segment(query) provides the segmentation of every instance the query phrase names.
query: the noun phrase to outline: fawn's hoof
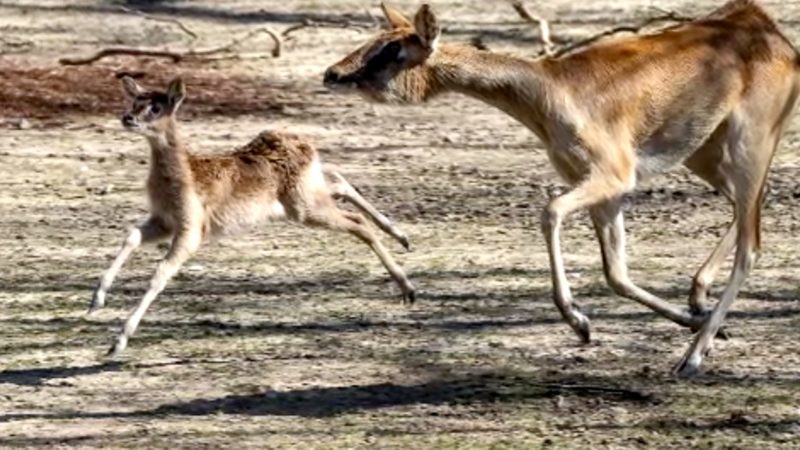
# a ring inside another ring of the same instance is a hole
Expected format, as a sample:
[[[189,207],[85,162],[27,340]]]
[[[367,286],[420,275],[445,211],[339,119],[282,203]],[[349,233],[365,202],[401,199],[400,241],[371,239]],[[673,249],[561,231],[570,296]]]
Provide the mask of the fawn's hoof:
[[[402,303],[405,305],[409,305],[409,306],[414,304],[416,300],[416,292],[414,288],[413,287],[403,293],[402,298]]]
[[[105,355],[107,359],[114,359],[120,356],[120,355],[125,349],[127,345],[127,339],[121,338],[114,342]]]
[[[403,235],[398,238],[398,240],[405,249],[407,251],[411,251],[410,241],[409,240],[407,236]]]
[[[92,300],[88,309],[87,314],[91,315],[92,314],[103,307],[105,302],[104,298],[104,294],[96,292],[93,295]]]

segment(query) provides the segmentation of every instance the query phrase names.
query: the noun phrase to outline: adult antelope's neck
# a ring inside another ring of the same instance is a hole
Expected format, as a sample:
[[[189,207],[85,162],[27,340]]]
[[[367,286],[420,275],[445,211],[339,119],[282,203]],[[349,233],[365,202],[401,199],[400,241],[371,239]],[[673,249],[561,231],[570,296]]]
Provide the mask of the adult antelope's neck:
[[[544,121],[550,108],[552,89],[552,81],[538,62],[490,52],[463,45],[448,45],[442,44],[427,63],[427,68],[429,83],[428,96],[451,91],[464,94],[494,106],[520,121],[543,139],[548,139]]]

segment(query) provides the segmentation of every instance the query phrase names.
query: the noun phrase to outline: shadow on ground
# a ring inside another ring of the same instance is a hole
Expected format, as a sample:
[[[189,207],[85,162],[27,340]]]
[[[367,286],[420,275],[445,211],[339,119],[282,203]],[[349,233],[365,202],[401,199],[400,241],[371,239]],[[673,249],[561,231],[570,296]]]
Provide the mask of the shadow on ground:
[[[206,415],[221,414],[294,416],[323,418],[377,409],[419,404],[432,405],[470,405],[492,403],[521,403],[563,396],[598,400],[605,404],[630,404],[651,405],[661,402],[654,395],[625,386],[626,380],[590,378],[551,380],[536,374],[509,374],[494,372],[485,372],[444,379],[438,379],[418,384],[406,385],[387,383],[348,386],[307,388],[287,391],[268,391],[244,395],[229,395],[217,398],[195,400],[163,405],[156,408],[131,411],[109,411],[97,412],[75,411],[41,414],[12,414],[0,415],[0,422],[39,418],[50,419],[72,419],[133,418],[168,415]],[[15,376],[32,378],[43,373],[48,377],[58,374],[87,373],[119,369],[101,365],[75,369],[43,369],[31,375],[18,372]]]

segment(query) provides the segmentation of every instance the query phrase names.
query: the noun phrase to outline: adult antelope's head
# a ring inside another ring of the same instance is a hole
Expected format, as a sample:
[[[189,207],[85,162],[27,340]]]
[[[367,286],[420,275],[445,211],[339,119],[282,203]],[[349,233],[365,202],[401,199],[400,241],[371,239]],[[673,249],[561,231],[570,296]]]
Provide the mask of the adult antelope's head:
[[[172,81],[165,92],[147,90],[143,88],[130,77],[126,76],[122,78],[123,90],[131,102],[122,117],[121,121],[125,129],[151,137],[158,137],[166,133],[186,95],[185,83],[179,78]]]
[[[412,22],[397,10],[382,4],[382,9],[388,23],[388,29],[374,38],[328,69],[324,76],[324,85],[333,90],[358,92],[374,102],[412,102],[421,100],[419,83],[424,83],[424,74],[420,69],[434,53],[440,33],[440,28],[437,20],[429,5],[423,4],[416,14]]]

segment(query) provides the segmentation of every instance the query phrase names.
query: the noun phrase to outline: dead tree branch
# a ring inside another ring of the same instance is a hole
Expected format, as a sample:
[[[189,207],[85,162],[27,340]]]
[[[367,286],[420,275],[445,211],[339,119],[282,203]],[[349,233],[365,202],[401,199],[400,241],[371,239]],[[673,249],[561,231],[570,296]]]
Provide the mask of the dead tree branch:
[[[360,33],[363,29],[364,30],[369,28],[355,23],[348,20],[342,21],[320,22],[308,19],[304,19],[301,23],[293,25],[285,29],[281,34],[285,38],[290,38],[291,34],[297,31],[308,28],[333,28],[352,29]]]
[[[279,35],[269,28],[267,27],[263,27],[256,29],[239,38],[234,39],[229,43],[220,47],[204,50],[190,51],[190,57],[204,56],[229,51],[233,48],[250,39],[259,34],[267,34],[273,41],[272,56],[276,58],[281,56],[282,52],[282,41]]]
[[[119,6],[118,9],[121,11],[131,14],[137,15],[146,19],[158,22],[166,23],[170,23],[175,25],[188,35],[192,37],[192,39],[197,39],[198,35],[179,20],[172,18],[168,18],[150,15],[141,11],[136,10],[128,8],[123,6]]]
[[[540,33],[540,37],[544,47],[544,53],[549,55],[552,54],[554,46],[551,39],[549,23],[547,20],[530,12],[521,0],[511,0],[511,5],[522,19],[533,25],[538,26]]]
[[[644,29],[656,23],[671,22],[676,22],[680,23],[694,20],[694,18],[681,15],[673,11],[666,11],[661,15],[649,18],[637,25],[620,26],[612,28],[578,41],[565,45],[551,53],[545,53],[553,57],[560,57],[577,49],[588,46],[604,38],[621,33],[626,33],[638,34]]]
[[[164,50],[147,49],[130,47],[110,47],[104,48],[89,56],[83,57],[64,57],[59,59],[59,63],[63,65],[83,65],[90,64],[104,58],[118,55],[141,56],[165,58],[172,59],[173,62],[178,62],[186,57],[186,53],[180,53]]]
[[[223,46],[198,50],[176,51],[140,48],[134,47],[114,47],[104,48],[89,56],[83,57],[66,57],[59,59],[59,63],[63,65],[82,65],[91,64],[99,60],[107,57],[121,55],[154,57],[171,59],[174,63],[189,59],[204,59],[222,53],[228,52],[235,47],[257,35],[263,33],[268,35],[272,38],[274,45],[271,53],[273,57],[277,58],[281,55],[282,47],[282,42],[279,36],[269,28],[262,27],[233,40]]]

